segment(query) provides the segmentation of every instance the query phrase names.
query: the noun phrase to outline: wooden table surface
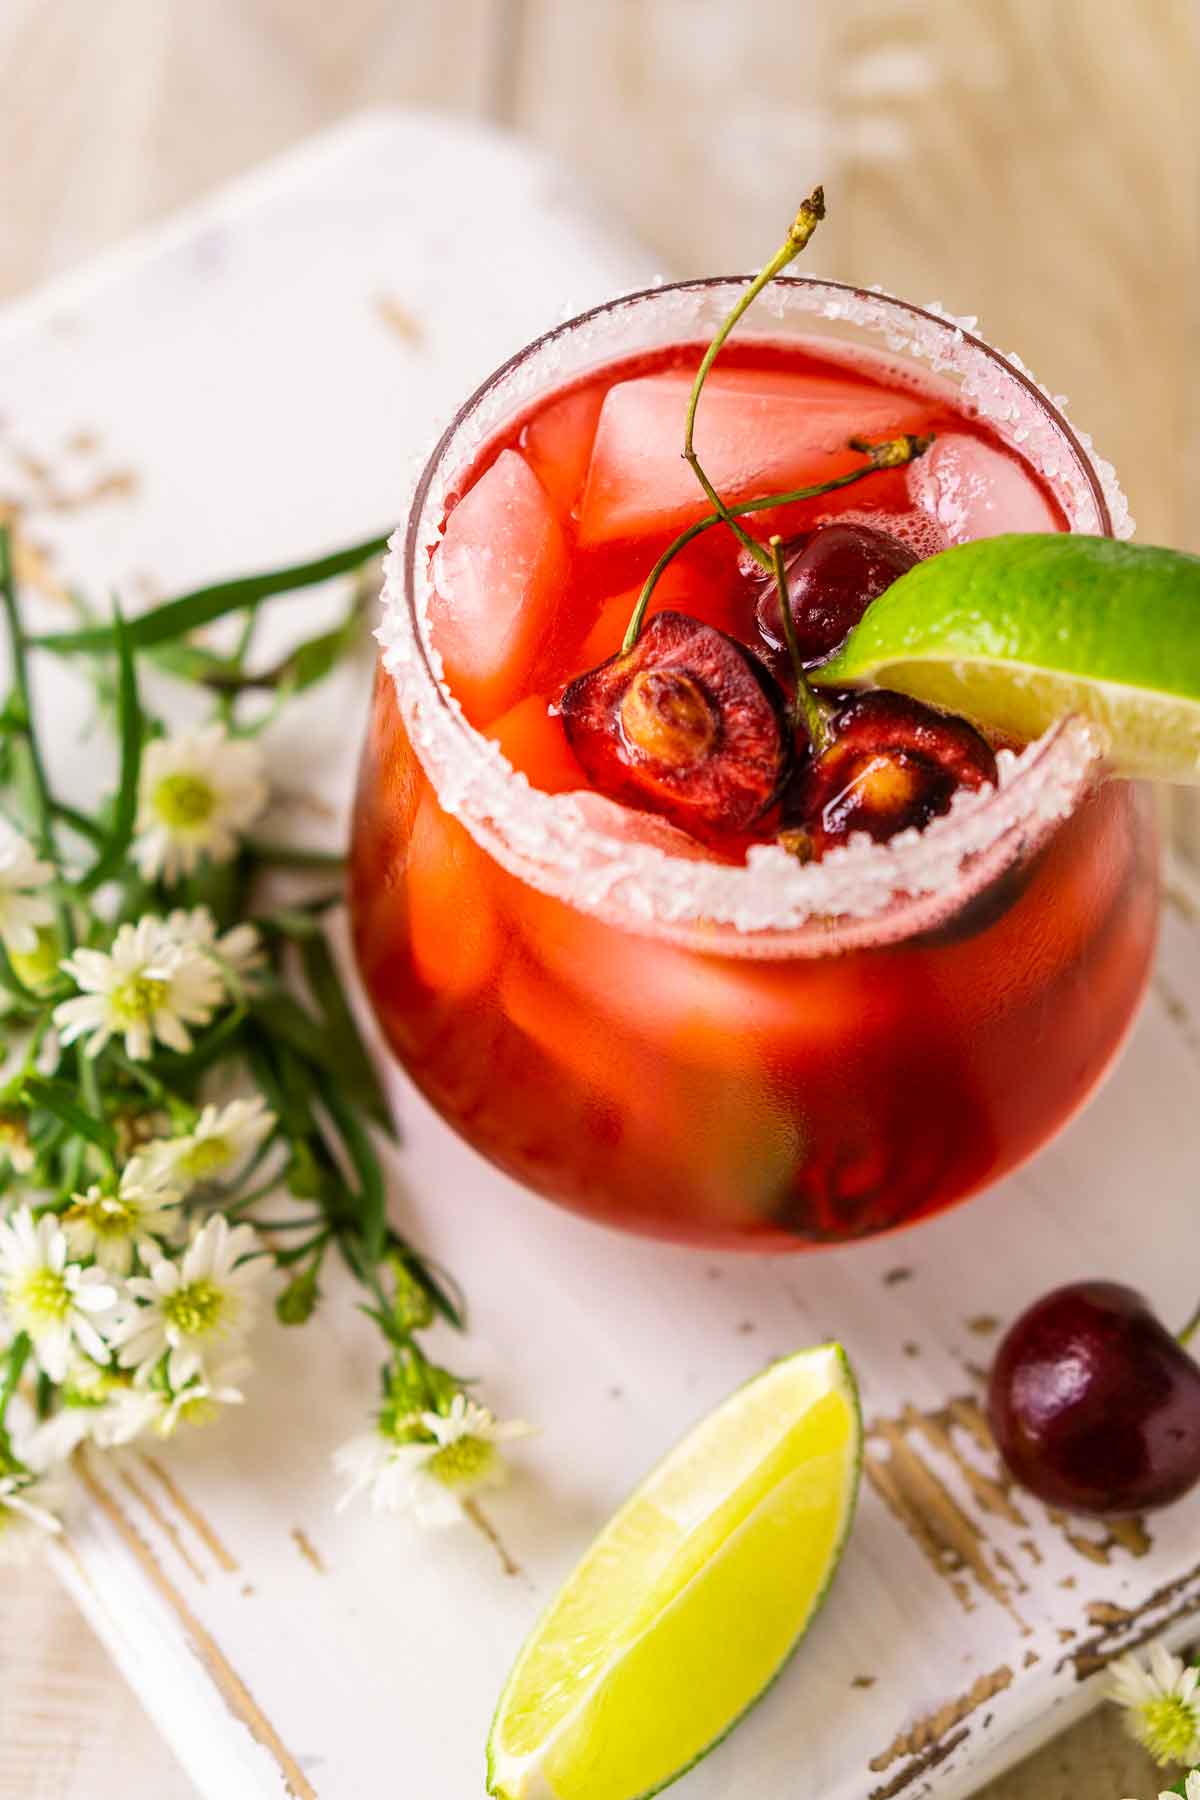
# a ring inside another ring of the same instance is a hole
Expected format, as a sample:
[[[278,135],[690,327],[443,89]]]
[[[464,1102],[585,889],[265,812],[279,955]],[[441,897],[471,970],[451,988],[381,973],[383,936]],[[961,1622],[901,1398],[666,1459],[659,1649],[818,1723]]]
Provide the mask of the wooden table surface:
[[[0,167],[6,174],[0,233],[0,298],[19,293],[340,116],[369,104],[414,104],[481,115],[528,132],[563,158],[563,180],[580,180],[681,274],[757,265],[773,246],[801,191],[821,177],[832,205],[812,267],[980,315],[987,335],[1022,354],[1119,466],[1144,536],[1200,550],[1194,495],[1200,451],[1194,338],[1200,253],[1197,18],[1190,0],[892,0],[626,0],[310,0],[209,0],[181,7],[150,0],[7,0],[0,9]],[[195,1792],[67,1599],[39,1568],[6,1576],[0,1620],[0,1800],[185,1800]],[[1152,1772],[1108,1712],[1088,1721],[988,1791],[987,1800],[1114,1800],[1158,1791]],[[1181,833],[1194,833],[1191,803],[1177,805]]]

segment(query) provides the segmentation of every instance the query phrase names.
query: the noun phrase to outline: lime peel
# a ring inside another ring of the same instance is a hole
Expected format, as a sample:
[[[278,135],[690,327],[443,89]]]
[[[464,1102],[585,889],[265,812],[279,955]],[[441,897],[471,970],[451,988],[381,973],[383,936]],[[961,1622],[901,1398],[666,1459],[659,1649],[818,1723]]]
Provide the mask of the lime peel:
[[[489,1791],[500,1800],[645,1800],[699,1761],[765,1693],[801,1639],[827,1594],[852,1522],[861,1465],[862,1427],[854,1375],[840,1346],[826,1345],[791,1356],[748,1383],[692,1431],[649,1476],[596,1540],[528,1640],[501,1695],[488,1746]]]

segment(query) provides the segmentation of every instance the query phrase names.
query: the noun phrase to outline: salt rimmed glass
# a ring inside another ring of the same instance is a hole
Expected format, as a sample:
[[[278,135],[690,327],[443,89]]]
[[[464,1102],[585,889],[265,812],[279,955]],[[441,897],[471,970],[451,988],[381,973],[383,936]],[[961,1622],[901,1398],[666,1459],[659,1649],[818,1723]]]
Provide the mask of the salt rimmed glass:
[[[659,941],[663,960],[694,953],[700,994],[703,969],[753,958],[781,971],[800,961],[840,966],[918,945],[935,961],[937,938],[954,941],[953,921],[978,912],[1013,873],[1053,854],[1056,840],[1094,806],[1103,748],[1081,722],[1068,720],[1017,756],[1002,753],[998,790],[959,797],[948,816],[881,846],[858,841],[805,868],[774,845],[754,848],[744,867],[689,861],[596,828],[586,801],[536,790],[508,765],[494,743],[474,732],[445,686],[427,627],[431,556],[445,516],[480,448],[536,401],[613,361],[711,337],[741,283],[719,280],[680,284],[620,298],[549,333],[511,359],[462,407],[418,481],[406,531],[392,540],[380,634],[388,682],[375,706],[388,709],[419,781],[429,783],[440,814],[459,822],[500,882],[598,924],[588,929]],[[739,338],[815,344],[825,356],[873,355],[890,385],[927,390],[931,374],[952,389],[958,409],[977,414],[1039,471],[1074,531],[1127,536],[1129,514],[1111,473],[1017,361],[1000,356],[961,322],[842,284],[800,278],[776,282],[739,328]],[[635,1227],[708,1242],[790,1243],[862,1235],[903,1221],[867,1207],[841,1227],[765,1219],[711,1220],[711,1208],[620,1206],[602,1171],[575,1182],[560,1155],[548,1174],[466,1121],[379,997],[379,946],[362,951],[360,955],[385,1026],[403,1059],[447,1116],[488,1154],[556,1198]],[[1125,961],[1127,980],[1087,1087],[1107,1063],[1137,1002],[1153,930],[1152,905],[1137,912],[1137,933]],[[1109,784],[1099,805],[1122,816],[1143,889],[1153,889],[1153,828],[1144,796]],[[984,1160],[991,1176],[1032,1149],[1084,1096],[1072,1090],[1041,1126]],[[370,785],[385,779],[368,752],[357,842],[372,831]],[[904,1209],[909,1218],[960,1196],[940,1181],[926,1203],[918,1194]],[[357,914],[370,909],[359,875]],[[974,1171],[957,1186],[980,1185]]]

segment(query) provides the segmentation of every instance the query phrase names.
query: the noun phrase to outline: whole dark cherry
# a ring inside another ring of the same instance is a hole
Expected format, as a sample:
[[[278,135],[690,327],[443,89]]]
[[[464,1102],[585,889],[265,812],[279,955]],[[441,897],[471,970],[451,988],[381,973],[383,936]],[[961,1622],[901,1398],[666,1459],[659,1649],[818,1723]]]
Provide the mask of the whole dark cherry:
[[[831,523],[797,537],[785,545],[785,568],[797,639],[803,660],[810,665],[827,658],[839,647],[874,599],[920,560],[903,542],[883,530],[857,523]],[[771,578],[764,583],[756,614],[762,634],[776,651],[785,645],[778,587]]]
[[[783,806],[785,837],[792,848],[815,859],[860,831],[881,842],[908,828],[922,828],[934,817],[946,811],[959,788],[976,789],[997,780],[995,756],[984,738],[965,719],[940,713],[899,693],[877,690],[847,700],[831,718],[829,747],[803,764],[785,795]]]
[[[1002,1457],[1015,1479],[1046,1503],[1069,1511],[1116,1518],[1170,1504],[1200,1482],[1200,1366],[1134,1289],[1108,1281],[1092,1280],[1061,1287],[1042,1298],[1016,1321],[999,1347],[990,1375],[988,1405],[990,1424]]]

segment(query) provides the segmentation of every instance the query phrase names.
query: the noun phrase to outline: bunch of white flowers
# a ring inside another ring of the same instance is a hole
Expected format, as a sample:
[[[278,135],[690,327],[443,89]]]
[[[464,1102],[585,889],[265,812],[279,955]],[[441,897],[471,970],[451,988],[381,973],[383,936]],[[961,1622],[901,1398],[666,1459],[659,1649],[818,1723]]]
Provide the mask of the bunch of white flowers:
[[[282,1326],[301,1326],[319,1310],[324,1259],[335,1252],[366,1291],[365,1311],[385,1338],[384,1399],[374,1431],[337,1456],[354,1489],[439,1523],[504,1473],[498,1445],[528,1428],[502,1424],[423,1352],[418,1336],[436,1318],[462,1324],[454,1294],[387,1220],[385,1182],[372,1136],[393,1126],[323,932],[323,914],[340,896],[341,858],[249,838],[270,797],[258,732],[282,700],[320,678],[352,644],[366,590],[359,586],[342,627],[313,637],[268,671],[247,668],[255,615],[267,597],[361,565],[382,547],[372,542],[304,568],[238,581],[166,602],[141,619],[28,638],[23,626],[7,527],[0,521],[0,625],[7,629],[14,691],[0,724],[0,1558],[57,1529],[54,1472],[83,1445],[104,1449],[207,1421],[241,1400],[248,1342],[268,1274],[283,1275],[274,1310]],[[116,791],[91,815],[53,794],[39,742],[30,654],[81,655],[115,721],[120,753]],[[145,709],[139,686],[139,645],[154,646],[213,703],[210,722],[174,732]],[[198,629],[242,613],[239,649],[221,655]],[[281,869],[295,871],[286,905],[274,887]],[[274,688],[276,703],[253,713],[255,698]]]

